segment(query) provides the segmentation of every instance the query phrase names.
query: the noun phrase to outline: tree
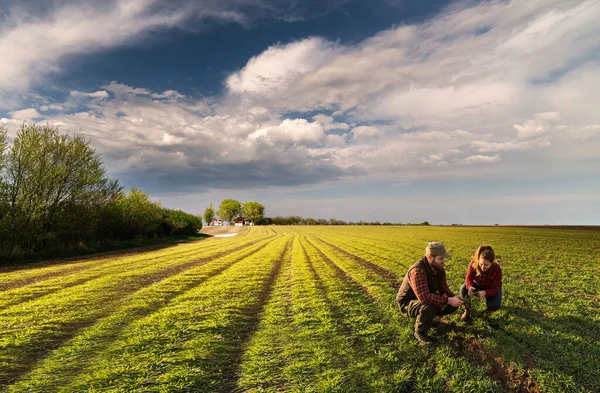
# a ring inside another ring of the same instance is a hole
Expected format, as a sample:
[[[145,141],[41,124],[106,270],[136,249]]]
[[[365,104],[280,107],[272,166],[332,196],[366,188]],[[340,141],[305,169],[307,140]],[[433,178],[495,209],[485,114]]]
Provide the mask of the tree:
[[[223,220],[231,222],[234,218],[240,214],[241,210],[241,204],[239,201],[232,199],[224,199],[219,207],[218,212],[219,217]]]
[[[254,201],[250,201],[252,202],[247,202],[243,204],[242,210],[242,214],[248,219],[252,221],[253,223],[263,218],[265,214],[265,209],[264,205],[260,204],[261,203]]]
[[[99,156],[86,139],[79,135],[72,136],[59,132],[58,127],[30,125],[23,124],[15,139],[6,160],[6,164],[2,171],[2,181],[6,189],[5,195],[8,205],[3,224],[11,235],[8,241],[11,255],[47,248],[52,244],[77,242],[82,236],[92,235],[98,206],[105,204],[121,191],[116,180],[107,178]]]
[[[122,216],[122,233],[120,237],[123,240],[138,238],[153,237],[157,235],[162,235],[161,230],[161,224],[164,219],[164,208],[157,202],[152,202],[147,194],[137,188],[133,187],[127,196],[118,201]]]
[[[163,224],[165,235],[172,235],[176,236],[187,235],[191,236],[197,234],[198,230],[202,228],[202,220],[200,217],[190,214],[178,209],[164,209],[164,219]]]
[[[215,211],[213,207],[212,203],[210,203],[210,206],[206,208],[203,215],[204,221],[205,221],[207,225],[212,225],[213,220],[214,222],[215,215]]]

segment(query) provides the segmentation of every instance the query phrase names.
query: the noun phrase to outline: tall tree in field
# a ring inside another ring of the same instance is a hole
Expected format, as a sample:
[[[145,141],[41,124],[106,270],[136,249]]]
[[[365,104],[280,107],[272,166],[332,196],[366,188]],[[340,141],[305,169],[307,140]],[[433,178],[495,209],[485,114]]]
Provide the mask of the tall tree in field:
[[[265,207],[261,203],[254,201],[249,202],[244,202],[242,209],[242,213],[245,217],[253,222],[253,223],[263,218],[265,214]]]
[[[210,206],[206,208],[203,215],[204,221],[205,221],[207,225],[211,225],[215,218],[215,211],[211,202],[210,205]]]
[[[71,137],[62,133],[56,127],[23,124],[15,139],[6,160],[6,165],[2,173],[3,181],[6,185],[8,202],[8,208],[4,220],[11,235],[9,240],[12,255],[16,251],[34,251],[60,239],[70,239],[76,242],[82,233],[93,228],[93,221],[99,206],[112,199],[122,191],[115,180],[107,178],[99,156],[86,139],[79,135]]]
[[[232,199],[224,199],[219,207],[218,212],[219,217],[223,220],[231,222],[234,218],[240,214],[241,210],[241,204],[239,201]]]

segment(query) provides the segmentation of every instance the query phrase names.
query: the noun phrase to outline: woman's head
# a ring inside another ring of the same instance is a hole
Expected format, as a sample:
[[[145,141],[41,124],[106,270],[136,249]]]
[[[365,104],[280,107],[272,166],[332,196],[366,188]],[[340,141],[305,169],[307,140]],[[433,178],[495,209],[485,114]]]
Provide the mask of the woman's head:
[[[491,246],[487,245],[482,245],[474,252],[472,263],[477,272],[478,277],[483,272],[488,271],[492,267],[495,262],[495,254]]]

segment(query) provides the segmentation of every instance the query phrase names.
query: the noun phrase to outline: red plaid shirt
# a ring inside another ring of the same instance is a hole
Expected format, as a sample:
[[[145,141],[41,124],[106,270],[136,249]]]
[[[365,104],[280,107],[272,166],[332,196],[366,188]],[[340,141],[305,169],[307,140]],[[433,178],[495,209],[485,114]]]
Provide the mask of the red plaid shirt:
[[[495,296],[502,283],[502,270],[498,263],[493,263],[489,270],[485,272],[482,271],[480,276],[477,276],[477,271],[470,262],[465,279],[466,288],[469,289],[473,287],[479,290],[485,290],[487,296]]]
[[[408,275],[410,285],[418,299],[423,304],[428,304],[442,307],[448,303],[448,297],[452,297],[455,296],[450,290],[447,284],[447,280],[445,279],[440,282],[440,288],[438,288],[438,293],[431,293],[428,286],[426,273],[421,268],[413,268]],[[434,275],[438,274],[437,269],[431,268]]]

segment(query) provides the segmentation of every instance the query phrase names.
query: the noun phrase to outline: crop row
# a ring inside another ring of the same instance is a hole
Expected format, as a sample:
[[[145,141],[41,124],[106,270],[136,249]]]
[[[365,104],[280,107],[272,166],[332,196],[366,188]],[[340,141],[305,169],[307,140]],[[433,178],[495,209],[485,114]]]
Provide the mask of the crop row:
[[[4,384],[9,383],[32,368],[33,364],[44,357],[50,351],[80,334],[94,328],[97,321],[114,320],[113,324],[118,325],[123,323],[117,312],[124,310],[126,314],[143,314],[144,309],[151,310],[178,294],[221,272],[231,265],[253,255],[270,241],[268,238],[242,249],[234,248],[226,256],[207,256],[191,263],[189,259],[166,258],[161,263],[142,266],[138,264],[126,271],[113,274],[109,272],[101,277],[74,286],[70,286],[45,296],[0,310],[0,381]],[[111,329],[102,325],[98,332],[110,336]],[[26,291],[30,288],[21,288],[11,292],[16,299],[19,295],[18,291]],[[134,300],[138,300],[144,307],[140,307]],[[156,298],[155,302],[148,301],[152,297]],[[77,356],[84,360],[86,356]]]

